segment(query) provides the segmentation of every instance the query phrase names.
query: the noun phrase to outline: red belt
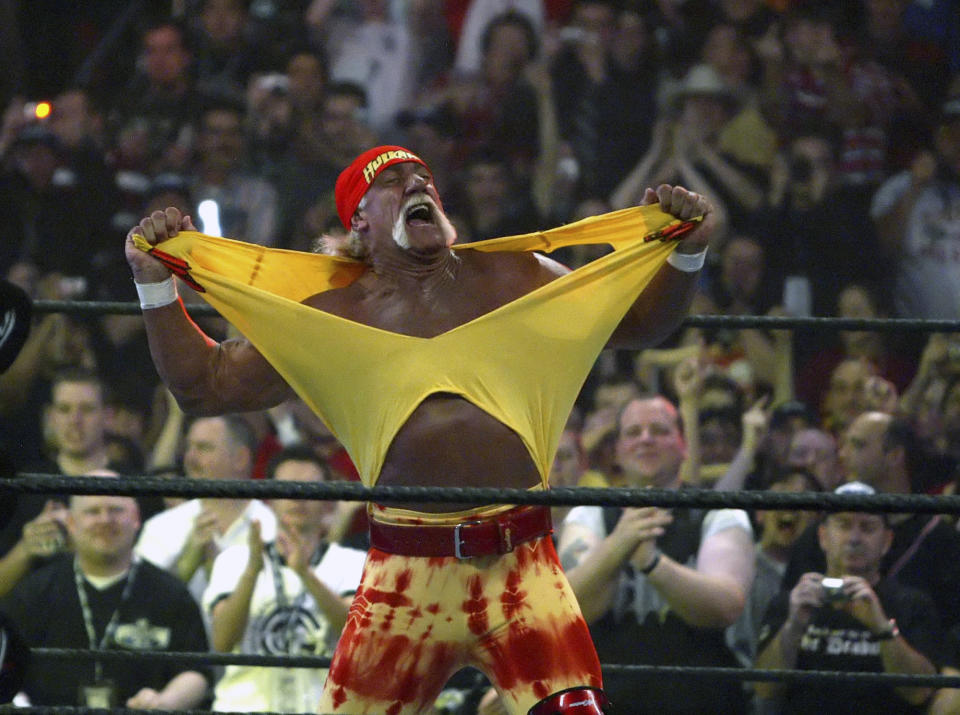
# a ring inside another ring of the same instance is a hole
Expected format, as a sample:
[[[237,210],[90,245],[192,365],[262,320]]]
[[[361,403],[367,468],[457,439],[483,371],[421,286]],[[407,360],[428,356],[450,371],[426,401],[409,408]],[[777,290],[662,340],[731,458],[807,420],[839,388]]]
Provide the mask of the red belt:
[[[517,545],[551,533],[552,527],[549,507],[534,506],[515,508],[502,514],[484,519],[467,521],[454,525],[399,525],[370,520],[369,527],[371,547],[387,552],[400,555],[434,557],[454,556],[461,559],[487,555],[509,553]]]

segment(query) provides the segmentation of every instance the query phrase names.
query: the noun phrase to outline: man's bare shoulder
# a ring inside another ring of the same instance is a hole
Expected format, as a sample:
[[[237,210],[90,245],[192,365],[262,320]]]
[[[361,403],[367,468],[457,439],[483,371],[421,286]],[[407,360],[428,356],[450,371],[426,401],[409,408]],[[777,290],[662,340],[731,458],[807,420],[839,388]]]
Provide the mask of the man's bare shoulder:
[[[461,255],[472,262],[476,269],[499,279],[518,281],[528,289],[532,289],[549,282],[570,271],[556,260],[536,252],[525,251],[515,252],[487,252],[464,250]]]

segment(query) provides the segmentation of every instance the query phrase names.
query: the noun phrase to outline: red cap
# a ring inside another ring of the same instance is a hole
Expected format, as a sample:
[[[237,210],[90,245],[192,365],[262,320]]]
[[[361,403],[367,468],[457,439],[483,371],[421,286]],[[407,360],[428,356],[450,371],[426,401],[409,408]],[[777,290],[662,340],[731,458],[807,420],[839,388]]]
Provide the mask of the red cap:
[[[399,146],[386,145],[372,148],[359,155],[338,177],[335,188],[335,198],[338,214],[345,228],[349,231],[351,226],[351,220],[362,198],[378,174],[387,167],[401,162],[416,162],[429,169],[424,161],[411,152]]]

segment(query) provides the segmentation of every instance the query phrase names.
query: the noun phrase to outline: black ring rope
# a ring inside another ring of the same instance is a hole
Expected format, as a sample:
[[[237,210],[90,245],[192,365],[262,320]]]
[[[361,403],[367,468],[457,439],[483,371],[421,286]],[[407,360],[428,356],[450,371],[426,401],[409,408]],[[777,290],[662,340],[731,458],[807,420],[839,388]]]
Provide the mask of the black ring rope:
[[[556,487],[538,491],[521,489],[462,487],[377,486],[369,488],[357,482],[339,481],[321,483],[263,480],[204,480],[183,478],[66,476],[23,472],[14,478],[0,479],[0,492],[39,493],[108,494],[132,496],[151,495],[194,497],[371,501],[379,503],[402,503],[411,502],[560,505],[643,506],[756,509],[754,508],[830,511],[862,511],[892,513],[960,513],[960,495],[888,494],[865,495],[812,492],[791,493],[763,491],[721,491],[697,488],[684,489]]]
[[[960,332],[960,321],[880,318],[870,319],[858,318],[763,316],[755,315],[692,315],[686,317],[681,324],[685,327],[725,328],[730,329],[760,328],[785,330],[789,329],[844,330],[886,332],[916,331],[931,332]],[[34,313],[60,313],[80,315],[97,315],[107,313],[131,315],[140,315],[141,309],[137,302],[102,301],[37,300],[33,302]],[[201,316],[218,316],[219,314],[213,307],[206,304],[187,304],[189,314]]]
[[[960,676],[930,675],[917,675],[897,673],[799,670],[772,670],[729,667],[683,666],[625,664],[601,664],[603,671],[612,674],[674,676],[693,674],[717,680],[730,680],[776,682],[802,682],[817,681],[871,683],[880,683],[895,687],[907,686],[960,687]],[[104,662],[119,661],[171,662],[189,665],[233,665],[300,668],[329,668],[332,658],[320,656],[257,655],[249,654],[156,651],[104,650],[98,651],[68,648],[36,648],[31,650],[31,655],[39,660],[99,660]]]

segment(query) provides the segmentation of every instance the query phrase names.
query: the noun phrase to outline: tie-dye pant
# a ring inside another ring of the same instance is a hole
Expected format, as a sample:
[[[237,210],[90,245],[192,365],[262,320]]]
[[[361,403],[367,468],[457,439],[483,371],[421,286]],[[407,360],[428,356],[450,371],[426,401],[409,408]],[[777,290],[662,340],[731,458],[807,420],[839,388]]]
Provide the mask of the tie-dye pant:
[[[549,535],[520,545],[511,553],[467,559],[399,556],[371,548],[361,581],[332,663],[318,712],[390,715],[419,713],[431,705],[451,675],[464,666],[474,666],[486,674],[501,693],[502,702],[510,714],[524,714],[536,703],[554,692],[577,686],[601,687],[600,667],[590,633],[562,569]]]

